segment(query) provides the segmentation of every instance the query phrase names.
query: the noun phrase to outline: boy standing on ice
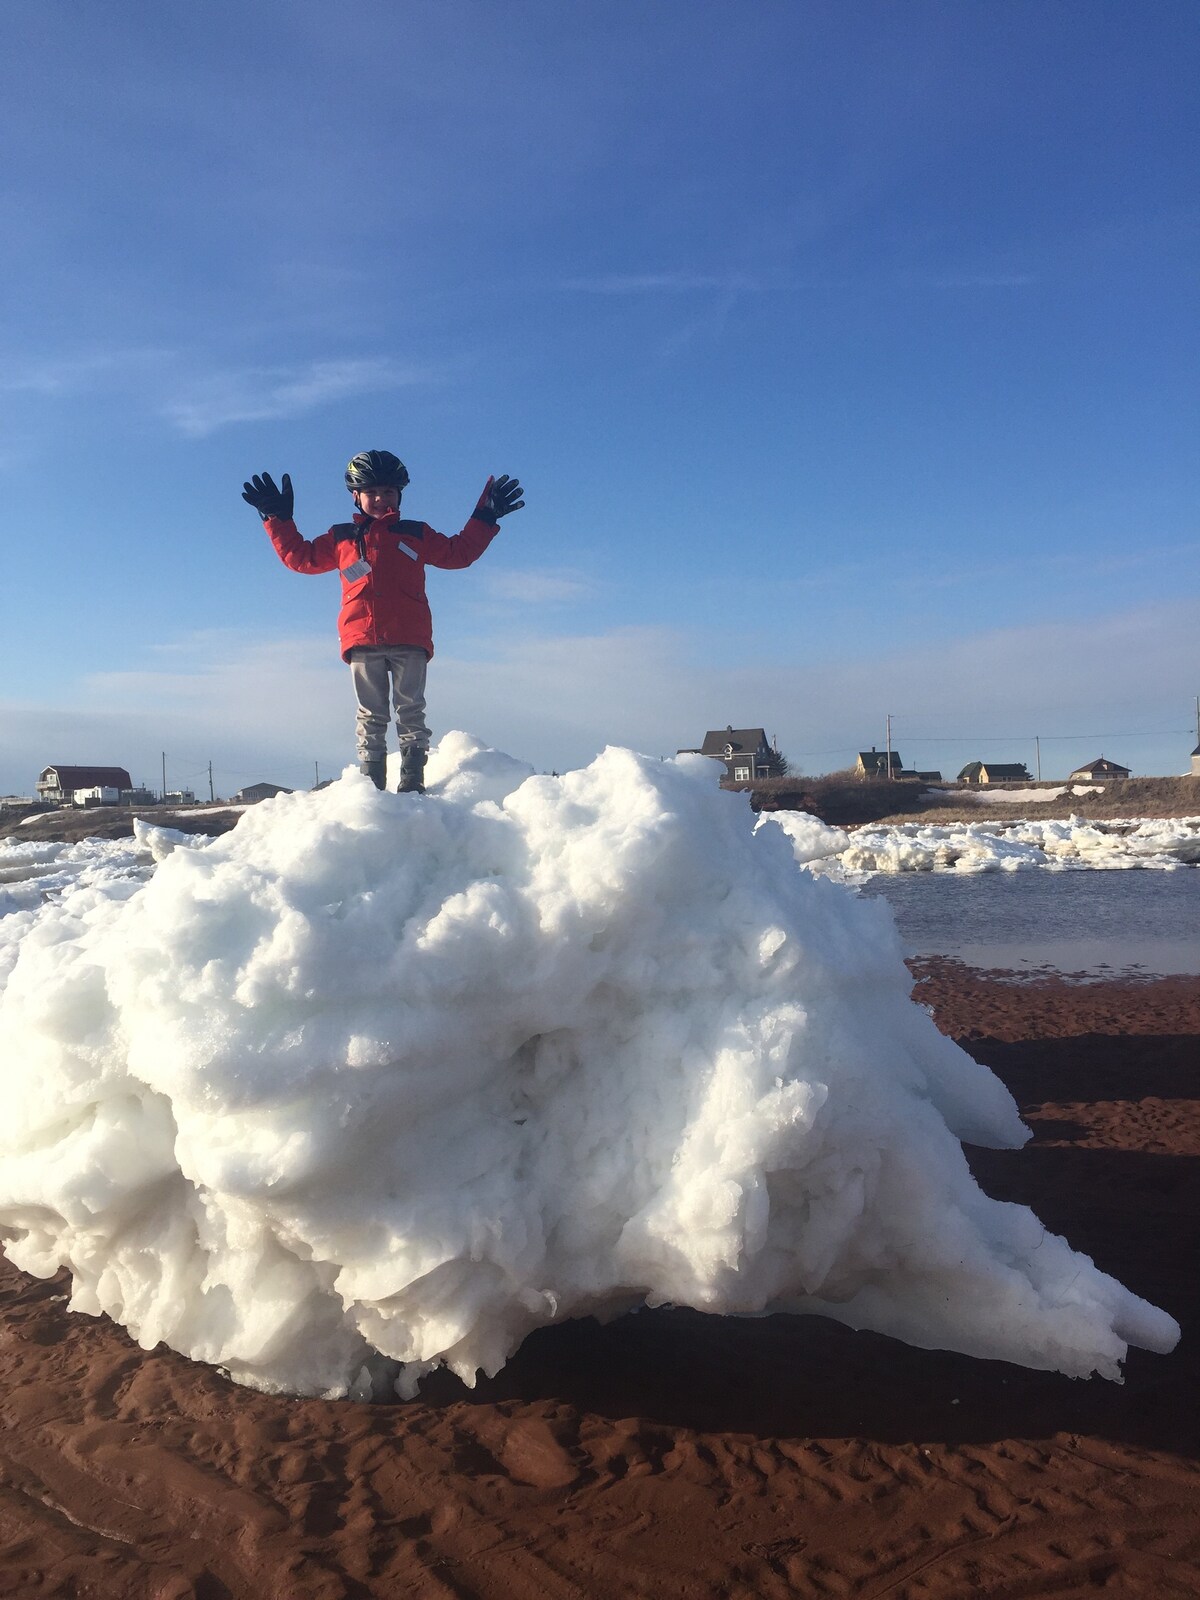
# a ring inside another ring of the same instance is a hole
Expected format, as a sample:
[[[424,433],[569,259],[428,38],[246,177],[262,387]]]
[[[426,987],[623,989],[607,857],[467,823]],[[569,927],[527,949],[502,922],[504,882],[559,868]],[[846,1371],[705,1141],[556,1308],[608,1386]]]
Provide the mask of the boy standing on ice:
[[[421,792],[430,734],[424,717],[427,662],[433,653],[431,616],[425,588],[425,568],[462,569],[476,561],[499,530],[499,519],[524,505],[520,483],[506,475],[490,479],[463,531],[449,538],[421,522],[398,518],[399,500],[410,479],[404,464],[391,452],[371,450],[352,457],[344,477],[356,505],[355,518],[310,541],[301,537],[293,520],[293,489],[286,472],[279,488],[267,472],[244,484],[243,497],[260,514],[278,555],[291,570],[311,575],[339,570],[342,584],[342,602],[338,624],[343,659],[350,664],[357,701],[357,749],[361,769],[379,789],[385,788],[389,685],[401,750],[401,776],[397,792]]]

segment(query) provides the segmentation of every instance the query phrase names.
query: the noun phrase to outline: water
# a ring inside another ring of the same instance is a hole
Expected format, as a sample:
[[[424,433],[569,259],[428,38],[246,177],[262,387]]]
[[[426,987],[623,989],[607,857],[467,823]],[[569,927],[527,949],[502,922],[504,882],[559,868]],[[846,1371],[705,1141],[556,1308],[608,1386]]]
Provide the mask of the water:
[[[1173,871],[1031,871],[963,877],[952,874],[875,875],[860,888],[863,894],[883,897],[892,905],[902,935],[913,954],[948,954],[974,966],[1018,971],[1046,969],[1090,976],[1200,974],[1200,869]]]

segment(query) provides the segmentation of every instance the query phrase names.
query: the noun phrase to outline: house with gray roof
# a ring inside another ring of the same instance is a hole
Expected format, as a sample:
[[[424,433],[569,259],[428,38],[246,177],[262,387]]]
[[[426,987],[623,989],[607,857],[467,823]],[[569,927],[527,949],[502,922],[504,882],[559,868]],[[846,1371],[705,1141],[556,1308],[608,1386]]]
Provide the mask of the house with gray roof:
[[[1068,781],[1101,782],[1128,779],[1131,775],[1131,770],[1101,756],[1095,760],[1085,764],[1072,771]]]
[[[904,770],[900,754],[896,751],[882,752],[873,747],[870,751],[859,751],[854,770],[859,777],[870,778],[887,778],[898,779]]]
[[[676,753],[698,753],[723,763],[726,768],[726,780],[734,782],[750,782],[775,775],[779,769],[780,753],[768,742],[764,728],[748,728],[736,729],[729,725],[724,729],[707,731],[699,750],[681,750]]]
[[[236,793],[235,802],[243,804],[255,804],[278,795],[293,793],[291,789],[268,782],[259,782],[245,787]]]

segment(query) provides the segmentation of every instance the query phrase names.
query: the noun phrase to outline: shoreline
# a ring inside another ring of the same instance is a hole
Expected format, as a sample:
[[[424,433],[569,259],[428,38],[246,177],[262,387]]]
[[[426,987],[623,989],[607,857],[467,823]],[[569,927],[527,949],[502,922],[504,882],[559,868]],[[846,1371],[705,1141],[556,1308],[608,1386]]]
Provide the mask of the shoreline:
[[[756,784],[720,784],[727,793],[746,793],[755,812],[798,811],[850,832],[874,828],[990,826],[1000,829],[1021,822],[1063,822],[1075,817],[1086,823],[1135,825],[1158,821],[1200,821],[1200,777],[1137,779],[1098,787],[1093,793],[1062,795],[1038,803],[1025,798],[1006,803],[1003,789],[936,790],[906,782],[891,785],[835,777],[778,779]],[[36,812],[0,811],[0,842],[73,842],[89,837],[116,839],[132,837],[134,820],[191,833],[221,834],[233,828],[248,805],[229,801],[178,808],[103,806]],[[1027,785],[1019,792],[1026,797],[1032,792]]]
[[[815,1317],[717,1318],[679,1309],[642,1312],[601,1327],[589,1318],[538,1331],[495,1378],[470,1391],[443,1372],[428,1380],[414,1403],[378,1405],[288,1399],[251,1392],[163,1348],[144,1353],[110,1321],[67,1313],[64,1281],[28,1279],[0,1260],[0,1592],[32,1597],[92,1592],[149,1600],[285,1594],[292,1600],[408,1594],[500,1600],[638,1595],[731,1600],[813,1594],[958,1600],[966,1593],[1184,1596],[1200,1592],[1200,1365],[1193,1332],[1200,1312],[1200,978],[1010,985],[955,962],[922,962],[913,998],[1010,1085],[1035,1136],[1023,1151],[968,1151],[979,1182],[996,1197],[1031,1204],[1048,1226],[1184,1324],[1184,1341],[1170,1357],[1131,1352],[1122,1386],[908,1347]]]

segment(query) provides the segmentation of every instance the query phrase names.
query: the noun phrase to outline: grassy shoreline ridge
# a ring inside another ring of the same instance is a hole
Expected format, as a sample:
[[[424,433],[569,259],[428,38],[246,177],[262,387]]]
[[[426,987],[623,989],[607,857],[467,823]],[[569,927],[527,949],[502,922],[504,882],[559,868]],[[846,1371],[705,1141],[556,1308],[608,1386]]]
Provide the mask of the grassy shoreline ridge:
[[[799,776],[761,780],[752,784],[722,784],[731,791],[748,793],[755,811],[796,810],[808,812],[828,824],[850,830],[867,825],[1003,823],[1026,819],[1063,820],[1076,816],[1089,820],[1186,818],[1200,816],[1200,777],[1138,778],[1109,783],[1078,795],[1061,781],[989,787],[987,800],[980,800],[978,787],[956,784],[932,785],[916,780],[860,780],[845,772],[813,777]],[[94,807],[35,813],[0,813],[0,841],[73,842],[85,838],[132,838],[134,818],[187,833],[222,834],[235,826],[244,808],[219,803],[183,808]],[[1066,791],[1046,801],[1015,797],[1011,803],[994,798],[1010,787],[1017,797],[1033,789]]]
[[[1135,778],[1107,783],[1081,794],[1063,780],[986,787],[961,784],[934,785],[917,780],[862,780],[844,772],[815,777],[794,776],[726,786],[750,793],[755,810],[804,810],[830,825],[851,829],[867,825],[1002,823],[1027,819],[1066,820],[1073,816],[1091,820],[1182,818],[1200,816],[1200,777]],[[1047,800],[1026,798],[1033,789],[1065,791]],[[1015,795],[1010,803],[997,798],[1007,790]]]

